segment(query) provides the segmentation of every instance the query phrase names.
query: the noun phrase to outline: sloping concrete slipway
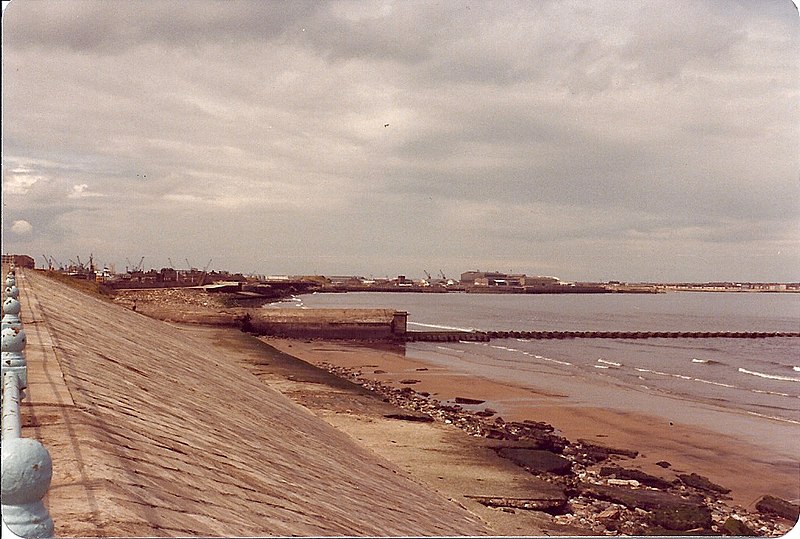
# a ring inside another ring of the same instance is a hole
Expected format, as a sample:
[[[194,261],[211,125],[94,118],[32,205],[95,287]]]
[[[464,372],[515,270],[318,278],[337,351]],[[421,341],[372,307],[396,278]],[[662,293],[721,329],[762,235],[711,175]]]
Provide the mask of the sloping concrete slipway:
[[[276,391],[237,364],[236,357],[221,357],[199,341],[171,326],[57,283],[35,271],[18,272],[22,318],[28,337],[29,386],[23,406],[23,436],[39,439],[52,453],[54,476],[46,502],[55,523],[57,536],[137,536],[394,535],[478,535],[488,533],[482,522],[457,504],[409,479],[405,474]]]

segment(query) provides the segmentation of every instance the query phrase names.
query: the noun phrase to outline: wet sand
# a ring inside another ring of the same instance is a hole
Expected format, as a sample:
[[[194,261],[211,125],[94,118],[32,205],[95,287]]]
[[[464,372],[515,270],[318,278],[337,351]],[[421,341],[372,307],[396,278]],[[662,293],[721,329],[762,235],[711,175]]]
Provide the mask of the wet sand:
[[[487,401],[483,404],[464,408],[478,410],[490,407],[506,420],[517,421],[528,419],[550,423],[571,441],[582,438],[613,446],[637,450],[641,453],[630,465],[648,473],[672,480],[680,473],[696,473],[706,476],[712,481],[731,489],[732,502],[751,511],[761,495],[770,494],[789,500],[800,499],[800,465],[796,459],[775,456],[766,448],[736,437],[678,421],[667,421],[662,417],[642,413],[587,406],[556,387],[543,391],[518,386],[512,383],[493,381],[433,364],[422,359],[405,356],[403,347],[395,345],[365,345],[340,342],[265,339],[271,346],[316,365],[328,364],[359,370],[364,377],[397,387],[412,387],[415,391],[430,393],[431,397],[443,401],[464,397]],[[666,469],[656,464],[662,460],[672,465]],[[675,401],[674,406],[682,406],[681,401]]]

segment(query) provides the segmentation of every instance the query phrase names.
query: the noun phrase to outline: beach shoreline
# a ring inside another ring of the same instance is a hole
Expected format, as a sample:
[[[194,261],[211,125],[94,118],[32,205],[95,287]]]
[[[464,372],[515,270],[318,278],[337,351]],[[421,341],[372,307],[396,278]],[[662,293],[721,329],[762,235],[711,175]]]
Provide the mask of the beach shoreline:
[[[355,371],[358,376],[398,388],[408,387],[439,401],[452,401],[456,396],[483,401],[480,405],[464,405],[465,409],[479,411],[488,408],[495,410],[507,421],[533,420],[550,423],[568,440],[586,439],[613,446],[640,451],[632,465],[644,472],[671,480],[679,473],[698,473],[730,489],[731,503],[753,512],[756,501],[767,494],[794,501],[800,498],[800,482],[798,478],[798,461],[787,458],[775,459],[769,449],[731,435],[677,421],[670,422],[651,414],[585,405],[555,387],[545,391],[522,387],[511,383],[494,381],[461,372],[456,372],[420,358],[406,356],[402,346],[382,343],[369,344],[335,341],[309,341],[263,338],[270,346],[317,366],[334,366]],[[663,467],[664,461],[670,464],[668,469]]]

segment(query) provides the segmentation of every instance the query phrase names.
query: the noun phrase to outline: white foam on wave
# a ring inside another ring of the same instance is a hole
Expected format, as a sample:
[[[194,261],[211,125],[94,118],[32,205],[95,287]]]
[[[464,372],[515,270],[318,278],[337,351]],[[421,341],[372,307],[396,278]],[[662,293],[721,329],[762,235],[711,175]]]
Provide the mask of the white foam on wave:
[[[593,365],[594,368],[603,369],[608,369],[611,367],[607,365]]]
[[[692,358],[691,362],[695,363],[708,364],[710,361],[711,360],[705,359]]]
[[[462,353],[465,351],[457,349],[439,345],[435,347],[438,349],[449,351],[448,352]]]
[[[541,360],[548,361],[563,365],[571,366],[573,364],[568,362],[567,362],[550,358],[538,355],[534,355],[533,357],[534,357]]]
[[[787,397],[793,397],[800,398],[800,396],[795,396],[785,393],[772,391],[755,389],[753,389],[749,390],[755,393],[773,395]]]
[[[520,352],[520,350],[513,348],[502,346],[495,345],[491,345],[492,348],[512,352]]]
[[[457,331],[468,332],[475,332],[475,328],[462,328],[442,325],[430,324],[415,322],[410,322],[409,320],[408,325],[412,325],[424,327]]]
[[[543,356],[535,354],[522,350],[514,348],[497,345],[488,345],[494,349],[502,350],[514,353],[519,353],[527,356],[531,356],[537,359],[554,363],[567,366],[572,366],[572,363]]]
[[[793,370],[799,372],[800,372],[800,366],[793,366]]]
[[[601,363],[608,366],[615,367],[622,367],[621,363],[619,363],[607,360],[600,358],[598,358],[596,362]],[[595,365],[595,367],[601,367],[596,365]]]
[[[697,378],[693,378],[693,381],[695,381],[708,384],[713,385],[730,388],[736,388],[736,386],[734,385],[718,382],[702,379]]]
[[[800,421],[797,421],[785,418],[773,416],[768,415],[750,411],[747,411],[748,414],[760,417],[774,420],[788,423],[800,425]]]
[[[776,375],[767,374],[755,371],[751,371],[740,367],[738,368],[738,372],[755,376],[768,379],[784,381],[796,382],[800,382],[800,378]]]
[[[663,376],[668,376],[682,379],[687,380],[693,380],[692,376],[688,376],[677,374],[651,370],[650,369],[636,368],[637,371],[650,373]]]
[[[266,304],[264,307],[267,308],[284,308],[289,307],[306,308],[304,305],[303,299],[297,296],[291,296],[288,298]]]

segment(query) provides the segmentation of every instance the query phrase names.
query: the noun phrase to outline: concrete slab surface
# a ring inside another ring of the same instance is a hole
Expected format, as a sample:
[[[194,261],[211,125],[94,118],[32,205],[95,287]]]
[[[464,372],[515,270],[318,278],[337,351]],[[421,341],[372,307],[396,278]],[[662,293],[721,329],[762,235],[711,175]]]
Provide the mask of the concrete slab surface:
[[[39,272],[19,271],[23,319],[28,337],[31,384],[23,409],[23,435],[40,439],[52,453],[54,476],[47,502],[56,525],[56,536],[168,536],[361,535],[479,535],[489,533],[481,520],[457,504],[409,479],[402,471],[276,391],[238,364],[233,350],[223,355],[217,348],[174,327],[48,279]]]

